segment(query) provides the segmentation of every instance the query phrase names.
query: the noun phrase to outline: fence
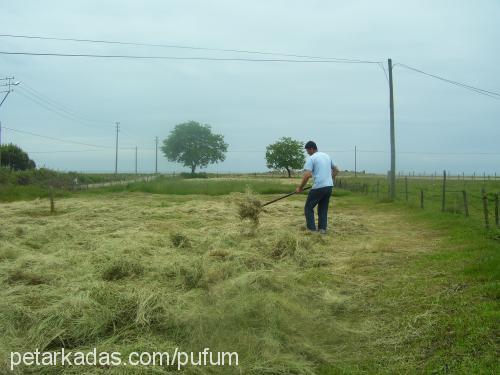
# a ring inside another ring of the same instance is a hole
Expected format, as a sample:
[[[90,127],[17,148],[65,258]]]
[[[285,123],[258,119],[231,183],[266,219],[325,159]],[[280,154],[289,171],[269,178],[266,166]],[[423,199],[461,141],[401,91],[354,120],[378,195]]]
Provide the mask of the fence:
[[[446,172],[438,179],[436,175],[432,178],[414,178],[410,176],[402,176],[396,179],[396,192],[397,200],[422,209],[433,209],[455,214],[460,214],[466,217],[474,217],[481,218],[486,228],[499,227],[499,200],[500,182],[496,178],[492,180],[482,180],[462,178],[449,178]],[[374,177],[347,177],[337,179],[337,186],[343,189],[372,196],[379,200],[390,201],[390,183],[386,178]]]

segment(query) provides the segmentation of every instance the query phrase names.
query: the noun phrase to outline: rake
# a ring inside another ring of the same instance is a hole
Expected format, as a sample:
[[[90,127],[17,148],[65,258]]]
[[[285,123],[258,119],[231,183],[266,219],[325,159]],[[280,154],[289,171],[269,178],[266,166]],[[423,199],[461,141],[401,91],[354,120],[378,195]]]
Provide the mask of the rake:
[[[288,197],[292,195],[296,194],[295,190],[294,192],[289,193],[283,196],[268,202],[261,205],[261,207],[263,207],[271,204],[276,202],[280,200]],[[304,187],[303,191],[310,189],[311,188],[310,186],[305,188]]]

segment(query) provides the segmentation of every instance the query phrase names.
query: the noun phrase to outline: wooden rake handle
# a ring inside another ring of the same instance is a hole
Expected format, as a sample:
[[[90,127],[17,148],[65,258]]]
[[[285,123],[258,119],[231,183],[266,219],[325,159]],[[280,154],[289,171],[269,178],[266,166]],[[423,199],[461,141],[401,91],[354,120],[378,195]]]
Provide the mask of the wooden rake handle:
[[[261,207],[263,207],[276,202],[280,200],[288,197],[292,195],[296,194],[295,190],[294,192],[289,193],[283,196],[268,202],[262,205]],[[309,189],[312,187],[307,187],[302,190],[304,191]]]

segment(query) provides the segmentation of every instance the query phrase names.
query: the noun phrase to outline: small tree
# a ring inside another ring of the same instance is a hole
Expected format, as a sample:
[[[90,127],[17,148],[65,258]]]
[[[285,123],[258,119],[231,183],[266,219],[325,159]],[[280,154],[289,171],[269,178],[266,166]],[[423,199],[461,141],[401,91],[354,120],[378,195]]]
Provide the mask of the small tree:
[[[8,167],[12,170],[20,170],[35,169],[36,165],[33,160],[29,159],[28,154],[19,147],[11,143],[9,144],[0,146],[0,165]]]
[[[162,150],[167,159],[174,162],[183,163],[183,165],[191,168],[191,173],[194,174],[197,167],[204,168],[209,164],[225,160],[225,152],[227,152],[228,144],[224,143],[224,139],[223,135],[213,134],[209,125],[202,125],[195,121],[191,121],[186,123],[178,124],[170,134],[163,142]]]
[[[271,169],[281,170],[284,169],[288,172],[288,177],[291,177],[291,169],[297,169],[302,168],[305,162],[303,143],[288,137],[283,137],[273,144],[266,146],[266,155],[267,167]]]

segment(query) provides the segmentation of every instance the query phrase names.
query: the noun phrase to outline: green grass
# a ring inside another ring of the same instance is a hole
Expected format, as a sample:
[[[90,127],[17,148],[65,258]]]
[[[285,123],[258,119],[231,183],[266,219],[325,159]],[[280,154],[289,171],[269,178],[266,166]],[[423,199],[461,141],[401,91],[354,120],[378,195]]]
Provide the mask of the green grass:
[[[499,303],[500,291],[500,229],[485,230],[481,223],[471,221],[464,217],[412,209],[402,203],[374,203],[370,198],[358,196],[356,205],[361,205],[375,209],[383,215],[391,215],[397,212],[407,216],[415,225],[415,236],[421,231],[420,224],[427,224],[429,233],[424,242],[436,240],[436,234],[446,239],[431,252],[408,257],[400,267],[391,267],[383,284],[366,297],[364,312],[374,309],[379,313],[380,321],[388,323],[383,338],[375,338],[371,344],[359,349],[364,353],[353,363],[341,362],[323,367],[319,374],[389,374],[396,373],[455,374],[494,374],[500,370],[497,358],[499,346],[497,331],[500,317]],[[406,365],[397,362],[405,359]]]
[[[0,185],[0,202],[11,202],[23,200],[31,200],[41,198],[47,198],[49,195],[49,190],[45,187],[37,185]],[[62,197],[66,197],[70,195],[70,192],[61,190],[54,190],[54,196],[58,198]]]
[[[188,179],[168,177],[161,177],[149,182],[137,182],[124,185],[118,185],[110,186],[84,192],[84,194],[101,194],[105,192],[142,192],[158,194],[188,195],[199,194],[212,196],[225,195],[236,192],[245,192],[249,187],[254,193],[265,194],[288,193],[293,191],[297,185],[293,183],[285,183],[266,180],[244,179]]]

